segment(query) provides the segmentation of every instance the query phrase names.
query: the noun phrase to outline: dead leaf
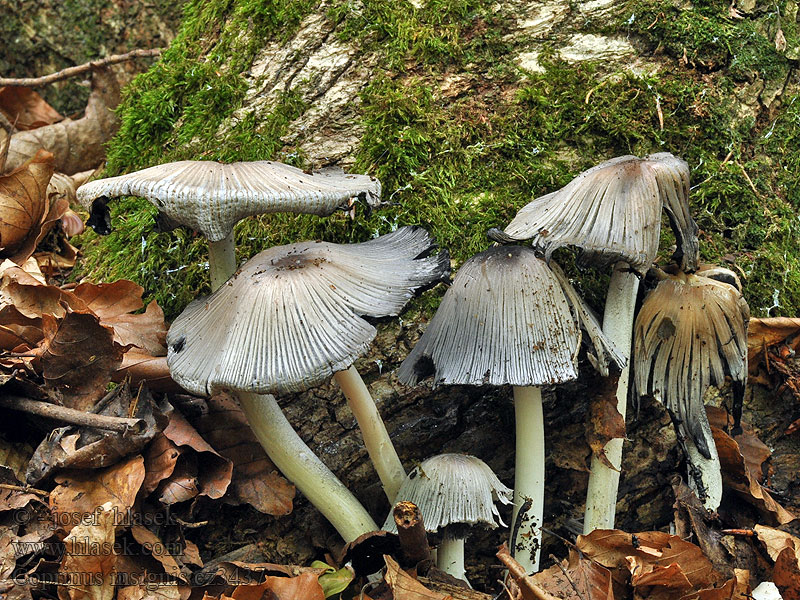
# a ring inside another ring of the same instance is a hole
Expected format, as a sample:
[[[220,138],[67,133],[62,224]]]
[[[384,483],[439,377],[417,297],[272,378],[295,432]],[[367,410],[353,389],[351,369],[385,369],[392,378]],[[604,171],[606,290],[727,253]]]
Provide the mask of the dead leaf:
[[[675,516],[674,520],[676,527],[675,534],[682,539],[695,541],[717,571],[724,576],[729,577],[734,574],[726,548],[722,545],[721,536],[717,529],[713,529],[706,523],[710,518],[709,512],[695,494],[679,477],[675,477],[673,484],[673,489],[675,496]]]
[[[388,555],[384,555],[384,559],[386,564],[386,571],[384,578],[386,582],[392,591],[394,600],[452,600],[452,596],[431,591],[401,569],[398,563]]]
[[[65,240],[61,240],[56,250],[48,251],[35,252],[33,256],[42,270],[50,275],[54,275],[61,271],[71,269],[74,267],[77,261],[78,252],[77,248]],[[63,216],[62,218],[62,227],[63,225]]]
[[[8,174],[0,177],[0,251],[2,255],[20,263],[28,258],[33,252],[38,234],[50,207],[47,194],[47,187],[54,170],[52,154],[42,150],[37,153],[27,162]]]
[[[294,486],[281,476],[256,439],[238,403],[226,394],[217,394],[207,401],[208,411],[193,421],[198,431],[223,456],[233,462],[233,476],[232,487],[226,499],[235,504],[246,502],[263,513],[278,516],[286,515],[292,512],[292,502],[295,492]]]
[[[119,382],[128,379],[133,386],[138,386],[141,382],[146,383],[149,389],[156,392],[185,392],[182,388],[171,378],[166,357],[155,357],[143,351],[133,348],[124,353],[122,364],[112,376],[112,381]],[[2,336],[2,330],[0,330],[0,336]]]
[[[93,70],[92,79],[92,91],[87,104],[84,117],[75,121],[68,119],[29,131],[22,131],[11,136],[9,149],[5,169],[9,171],[17,168],[42,148],[54,154],[55,166],[59,171],[69,175],[95,167],[105,159],[105,143],[117,132],[119,120],[113,111],[119,101],[119,87],[111,69],[101,68]]]
[[[73,527],[68,536],[64,539],[65,553],[59,573],[59,578],[66,583],[58,586],[58,595],[61,600],[112,600],[114,596],[114,569],[117,557],[114,550],[115,534],[115,505],[111,502],[106,502],[92,511],[85,514],[83,519]]]
[[[790,548],[785,548],[778,556],[776,560],[772,575],[772,580],[778,588],[782,596],[783,600],[800,600],[800,569],[796,555],[796,551]]]
[[[766,349],[779,344],[785,344],[796,351],[800,345],[800,318],[776,317],[774,318],[751,318],[748,325],[748,359],[751,373],[755,373]]]
[[[0,87],[0,112],[20,131],[33,129],[58,122],[64,118],[42,98],[39,94],[29,87],[17,86]]]
[[[746,502],[758,509],[761,515],[778,524],[784,524],[794,520],[794,515],[782,507],[753,476],[747,466],[738,443],[727,434],[718,428],[712,427],[712,431],[720,459],[724,485],[735,491]]]
[[[325,600],[324,592],[318,581],[318,575],[314,573],[305,573],[296,577],[267,577],[263,583],[256,585],[241,585],[236,587],[230,596],[235,600]]]
[[[762,470],[763,463],[770,457],[772,453],[768,446],[757,437],[749,423],[742,421],[741,426],[743,431],[740,435],[733,436],[738,445],[744,459],[747,468],[757,481],[763,481],[764,477]],[[727,432],[732,424],[725,409],[720,407],[706,406],[706,410],[710,425]]]
[[[567,560],[563,561],[561,565],[555,565],[531,577],[543,589],[559,599],[568,600],[614,600],[613,582],[610,571],[598,563],[584,557],[578,552],[571,548]]]
[[[42,327],[44,338],[37,351],[41,372],[47,386],[58,389],[62,395],[64,405],[79,410],[87,410],[104,394],[112,373],[121,364],[124,348],[113,340],[113,330],[100,324],[97,317],[90,313],[69,312],[60,322],[48,314],[42,315]]]
[[[625,421],[618,409],[616,394],[619,376],[611,376],[598,379],[600,387],[590,400],[590,418],[587,426],[586,437],[594,455],[605,465],[610,469],[617,470],[607,459],[604,449],[607,443],[613,439],[625,437]]]
[[[800,563],[800,538],[786,532],[773,528],[756,524],[754,529],[759,539],[765,546],[770,557],[773,561],[777,561],[778,556],[787,548],[792,549],[798,562]]]
[[[126,461],[99,471],[82,470],[56,476],[57,487],[50,494],[50,507],[57,524],[69,532],[88,515],[92,515],[96,508],[108,502],[112,506],[106,510],[113,512],[117,523],[125,523],[145,476],[144,461],[141,456],[135,456]]]
[[[134,524],[130,530],[132,535],[138,544],[156,560],[162,565],[166,574],[177,579],[187,582],[175,557],[170,554],[168,546],[164,544],[158,536],[142,525]]]

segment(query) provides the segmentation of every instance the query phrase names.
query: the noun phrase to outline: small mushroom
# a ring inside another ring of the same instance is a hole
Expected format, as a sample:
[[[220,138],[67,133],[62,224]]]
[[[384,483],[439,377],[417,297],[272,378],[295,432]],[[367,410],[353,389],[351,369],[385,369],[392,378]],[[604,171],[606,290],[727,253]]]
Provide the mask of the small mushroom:
[[[253,430],[277,466],[320,509],[348,542],[369,530],[362,517],[353,518],[345,512],[346,501],[317,484],[324,466],[317,458],[313,467],[295,462],[295,454],[308,464],[313,458],[283,417],[271,393],[298,392],[333,377],[341,385],[364,436],[365,444],[391,503],[406,475],[368,390],[351,364],[366,351],[377,330],[361,316],[378,317],[397,315],[417,290],[433,285],[449,274],[449,258],[446,251],[433,255],[430,235],[420,227],[405,227],[362,244],[342,245],[323,242],[305,242],[272,248],[255,256],[211,296],[190,303],[172,325],[167,336],[170,375],[184,388],[202,396],[224,389],[235,390]],[[284,429],[276,433],[277,420]]]
[[[378,180],[370,176],[346,174],[339,169],[331,168],[311,173],[278,162],[262,161],[223,164],[211,161],[180,161],[159,165],[120,176],[89,182],[77,189],[77,197],[84,205],[92,207],[92,222],[107,224],[109,220],[96,213],[106,211],[105,204],[108,199],[123,196],[137,196],[145,198],[159,209],[160,223],[170,227],[185,226],[201,233],[209,239],[209,265],[213,289],[217,289],[236,269],[233,226],[244,217],[267,213],[286,212],[328,215],[338,209],[347,208],[354,197],[363,197],[370,206],[378,205],[381,188]]]
[[[698,255],[698,229],[688,211],[689,171],[686,162],[668,153],[658,153],[646,157],[622,156],[601,163],[580,174],[562,189],[536,199],[521,209],[504,231],[490,230],[489,237],[503,243],[529,240],[549,259],[553,251],[560,247],[573,246],[581,250],[579,264],[601,266],[614,264],[603,317],[603,331],[627,359],[630,354],[633,319],[640,276],[648,270],[658,252],[662,208],[666,211],[677,238],[676,258],[685,272],[696,270]],[[584,533],[600,528],[613,528],[622,453],[622,439],[616,438],[606,444],[604,452],[607,459],[615,468],[610,468],[593,455],[587,494]],[[629,373],[626,367],[620,375],[617,391],[617,408],[624,420],[626,412]]]
[[[397,501],[410,501],[419,508],[427,531],[435,533],[442,530],[443,538],[437,552],[437,567],[453,576],[466,581],[464,565],[464,542],[471,527],[479,524],[494,528],[499,524],[505,526],[494,503],[498,501],[507,504],[511,502],[512,490],[504,485],[485,462],[476,457],[462,454],[443,454],[426,459],[410,472],[398,492]],[[394,533],[398,530],[391,513],[382,528]]]
[[[432,374],[434,384],[513,385],[516,418],[516,456],[514,502],[514,526],[520,525],[511,535],[513,556],[529,571],[538,569],[544,496],[544,430],[540,386],[558,384],[578,378],[577,357],[581,341],[581,326],[589,333],[596,355],[593,361],[600,372],[606,373],[610,361],[622,366],[625,362],[603,335],[598,325],[554,261],[549,265],[530,248],[518,246],[491,247],[467,260],[459,270],[425,332],[396,373],[401,382],[411,385]],[[517,516],[524,505],[524,514]]]
[[[709,510],[717,510],[723,493],[719,460],[702,398],[709,385],[723,385],[726,374],[731,377],[735,403],[734,414],[737,428],[747,377],[747,326],[749,319],[749,309],[742,295],[738,277],[729,269],[703,266],[694,274],[677,273],[672,275],[661,272],[662,281],[646,297],[635,322],[634,335],[634,388],[636,397],[650,395],[664,403],[670,413],[686,452],[689,469],[689,482]]]

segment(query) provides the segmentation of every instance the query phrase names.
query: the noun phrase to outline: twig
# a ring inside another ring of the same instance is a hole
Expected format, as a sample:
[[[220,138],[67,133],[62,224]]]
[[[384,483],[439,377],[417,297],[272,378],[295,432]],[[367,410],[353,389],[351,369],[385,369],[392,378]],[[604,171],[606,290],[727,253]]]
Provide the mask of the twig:
[[[508,568],[510,574],[520,587],[525,587],[538,600],[557,600],[559,599],[537,585],[530,576],[527,575],[524,568],[510,555],[507,545],[503,543],[496,555],[499,560]]]
[[[744,168],[742,164],[737,161],[734,163],[738,166],[747,182],[757,198],[761,199],[761,196],[747,173]]]
[[[0,406],[10,409],[25,412],[71,424],[90,427],[123,433],[130,432],[137,433],[143,430],[145,423],[142,419],[125,418],[94,414],[70,408],[20,397],[18,396],[0,396]]]
[[[25,493],[32,493],[44,497],[49,497],[50,493],[36,488],[29,487],[10,484],[0,483],[0,489],[3,489],[15,491],[19,491]]]
[[[421,512],[417,506],[411,502],[401,501],[396,504],[393,511],[393,517],[396,524],[404,564],[417,567],[422,561],[431,561],[431,554]]]
[[[156,48],[154,49],[139,49],[123,54],[109,56],[105,58],[93,61],[80,65],[66,68],[62,70],[52,74],[35,78],[0,78],[0,86],[11,86],[38,87],[80,75],[100,67],[106,66],[128,61],[137,58],[161,56],[162,48]]]

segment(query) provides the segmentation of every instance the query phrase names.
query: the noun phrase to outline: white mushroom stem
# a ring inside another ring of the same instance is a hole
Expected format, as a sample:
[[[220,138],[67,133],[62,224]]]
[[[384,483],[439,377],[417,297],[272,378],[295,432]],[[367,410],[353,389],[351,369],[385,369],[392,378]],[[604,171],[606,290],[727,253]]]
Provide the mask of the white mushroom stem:
[[[538,572],[541,546],[544,504],[545,455],[543,416],[541,388],[533,386],[527,387],[513,386],[516,427],[516,451],[514,495],[513,500],[514,505],[510,543],[512,556],[521,564],[527,573]],[[524,506],[524,513],[520,513]]]
[[[389,502],[393,505],[399,490],[406,476],[405,471],[390,438],[386,428],[373,399],[360,375],[353,365],[346,370],[340,371],[334,374],[334,378],[340,386],[357,421],[362,434],[367,451],[379,477]]]
[[[620,374],[617,390],[617,408],[624,421],[626,415],[629,375],[630,355],[636,298],[639,284],[639,279],[626,263],[620,262],[614,266],[606,301],[603,322],[603,332],[628,362]],[[589,478],[583,532],[587,534],[596,529],[613,529],[621,467],[623,438],[614,438],[608,442],[604,448],[605,456],[614,468],[610,468],[592,455],[591,470]]]
[[[234,236],[233,230],[227,237],[217,242],[213,242],[209,241],[209,269],[212,291],[216,290],[224,284],[234,273],[237,265],[236,260]]]
[[[442,541],[437,550],[437,567],[441,570],[459,579],[466,581],[464,551],[464,538],[457,538],[445,534]]]
[[[347,543],[363,534],[379,528],[354,496],[306,445],[288,422],[273,395],[237,392],[240,404],[254,433],[270,458],[278,468],[332,524]]]
[[[721,503],[723,487],[720,462],[709,423],[704,417],[701,423],[704,435],[711,457],[707,458],[700,453],[691,436],[687,436],[683,443],[686,454],[689,486],[694,490],[706,509],[716,511]]]

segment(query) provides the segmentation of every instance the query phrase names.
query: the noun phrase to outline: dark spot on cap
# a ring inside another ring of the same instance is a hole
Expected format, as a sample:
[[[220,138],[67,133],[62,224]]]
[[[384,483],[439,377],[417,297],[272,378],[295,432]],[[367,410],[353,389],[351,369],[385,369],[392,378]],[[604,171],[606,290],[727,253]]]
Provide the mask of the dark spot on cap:
[[[185,346],[185,342],[186,342],[185,336],[181,336],[172,346],[172,348],[173,352],[178,353],[182,351]]]

